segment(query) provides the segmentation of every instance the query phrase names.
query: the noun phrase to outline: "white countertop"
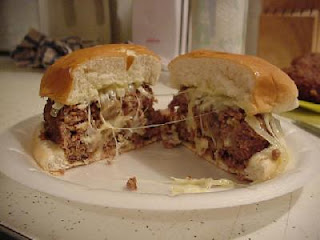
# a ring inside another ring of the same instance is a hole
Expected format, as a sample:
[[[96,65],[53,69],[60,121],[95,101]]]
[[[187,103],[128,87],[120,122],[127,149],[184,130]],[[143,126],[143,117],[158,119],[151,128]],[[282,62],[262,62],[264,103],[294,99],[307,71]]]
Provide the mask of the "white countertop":
[[[0,174],[0,224],[32,239],[169,239],[244,239],[248,240],[259,239],[320,239],[320,174],[303,188],[289,194],[267,201],[249,205],[220,209],[164,212],[158,211],[126,210],[82,204],[59,198],[33,190]],[[4,131],[11,126],[32,116],[42,113],[45,101],[38,96],[39,83],[43,72],[16,68],[11,61],[5,58],[0,58],[0,132]],[[313,137],[318,141],[320,148],[320,138]]]

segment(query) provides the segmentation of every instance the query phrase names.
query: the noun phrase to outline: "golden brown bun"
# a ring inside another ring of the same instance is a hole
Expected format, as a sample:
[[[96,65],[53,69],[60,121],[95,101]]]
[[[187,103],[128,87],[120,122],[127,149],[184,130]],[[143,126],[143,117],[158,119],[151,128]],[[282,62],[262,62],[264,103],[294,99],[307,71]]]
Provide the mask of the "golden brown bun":
[[[160,58],[154,53],[143,46],[127,44],[110,44],[77,50],[57,60],[45,73],[41,81],[40,90],[40,96],[49,98],[62,104],[71,105],[87,101],[91,101],[97,98],[100,89],[113,85],[124,85],[130,83],[144,83],[154,84],[157,80],[160,74],[161,68]]]
[[[195,86],[206,90],[211,91],[212,95],[217,95],[226,97],[229,99],[233,99],[234,103],[245,110],[247,114],[254,115],[258,113],[282,112],[294,109],[299,105],[297,99],[298,93],[297,88],[293,81],[285,73],[275,66],[262,59],[252,56],[234,54],[228,53],[216,52],[209,50],[199,50],[176,57],[169,65],[169,69],[171,74],[171,82],[173,86],[179,88],[182,86]]]

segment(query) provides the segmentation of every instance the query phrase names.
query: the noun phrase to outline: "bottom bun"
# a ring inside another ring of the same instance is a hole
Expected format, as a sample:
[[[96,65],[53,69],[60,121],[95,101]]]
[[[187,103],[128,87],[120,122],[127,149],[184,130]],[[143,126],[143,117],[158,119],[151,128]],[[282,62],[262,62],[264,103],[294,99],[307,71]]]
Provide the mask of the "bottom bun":
[[[260,152],[255,154],[248,160],[248,164],[246,168],[242,169],[231,168],[224,163],[221,159],[213,159],[210,154],[206,154],[199,156],[201,157],[209,162],[214,164],[219,168],[229,173],[238,175],[240,179],[244,179],[256,182],[260,181],[264,181],[273,178],[278,172],[278,168],[279,164],[278,160],[272,160],[270,156],[273,149],[272,147],[269,147]],[[183,141],[183,145],[193,152],[198,155],[196,149],[192,144]]]
[[[36,128],[33,137],[33,143],[32,147],[33,151],[33,156],[38,165],[44,170],[50,173],[55,175],[59,175],[63,174],[65,170],[75,167],[92,163],[97,161],[104,160],[111,160],[116,154],[116,148],[111,152],[105,153],[102,151],[97,151],[89,158],[83,161],[75,161],[70,163],[65,156],[64,150],[60,146],[49,140],[44,140],[40,138],[41,134],[43,130],[43,123]],[[119,153],[123,153],[152,143],[157,141],[158,139],[155,137],[151,139],[143,142],[143,145],[137,146],[131,143],[123,144],[119,150]]]
[[[32,145],[33,152],[33,156],[38,165],[44,170],[53,174],[63,174],[65,170],[78,166],[88,164],[88,162],[81,161],[77,161],[70,163],[66,158],[63,149],[59,146],[53,142],[49,140],[44,140],[40,138],[41,133],[43,126],[41,123],[36,129],[33,136],[33,147]],[[91,162],[96,161],[98,156],[95,156],[95,159],[91,159],[90,163]]]

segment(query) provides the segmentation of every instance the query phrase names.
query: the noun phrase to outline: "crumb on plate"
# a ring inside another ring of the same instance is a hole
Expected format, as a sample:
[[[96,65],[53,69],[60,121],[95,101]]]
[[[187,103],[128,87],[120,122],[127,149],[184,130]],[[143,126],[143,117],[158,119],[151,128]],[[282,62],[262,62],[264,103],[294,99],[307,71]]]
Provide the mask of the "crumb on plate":
[[[129,178],[126,184],[127,189],[132,191],[137,190],[137,182],[136,177],[131,177],[133,178]]]

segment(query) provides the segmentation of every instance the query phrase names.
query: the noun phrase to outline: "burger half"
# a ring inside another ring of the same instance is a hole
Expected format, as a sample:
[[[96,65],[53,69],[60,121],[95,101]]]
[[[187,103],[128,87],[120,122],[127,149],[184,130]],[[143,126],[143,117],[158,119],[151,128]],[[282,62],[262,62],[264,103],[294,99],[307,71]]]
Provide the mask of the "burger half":
[[[173,147],[181,143],[200,156],[228,172],[237,174],[239,178],[254,181],[261,181],[269,179],[283,171],[288,160],[287,149],[283,137],[279,121],[273,117],[273,113],[279,113],[293,109],[298,106],[296,85],[286,74],[276,67],[265,61],[256,57],[216,52],[205,50],[200,50],[176,57],[169,65],[171,84],[180,90],[169,105],[168,119],[178,123],[162,127],[162,137],[166,146]]]
[[[33,156],[41,168],[52,173],[62,173],[67,169],[106,158],[111,158],[120,153],[146,145],[157,140],[160,136],[158,127],[148,132],[143,126],[152,124],[156,113],[153,108],[154,96],[150,86],[156,83],[161,71],[161,65],[159,57],[144,47],[136,45],[116,44],[110,44],[76,51],[60,59],[46,71],[41,81],[40,90],[40,96],[48,98],[44,110],[44,121],[34,134]]]

